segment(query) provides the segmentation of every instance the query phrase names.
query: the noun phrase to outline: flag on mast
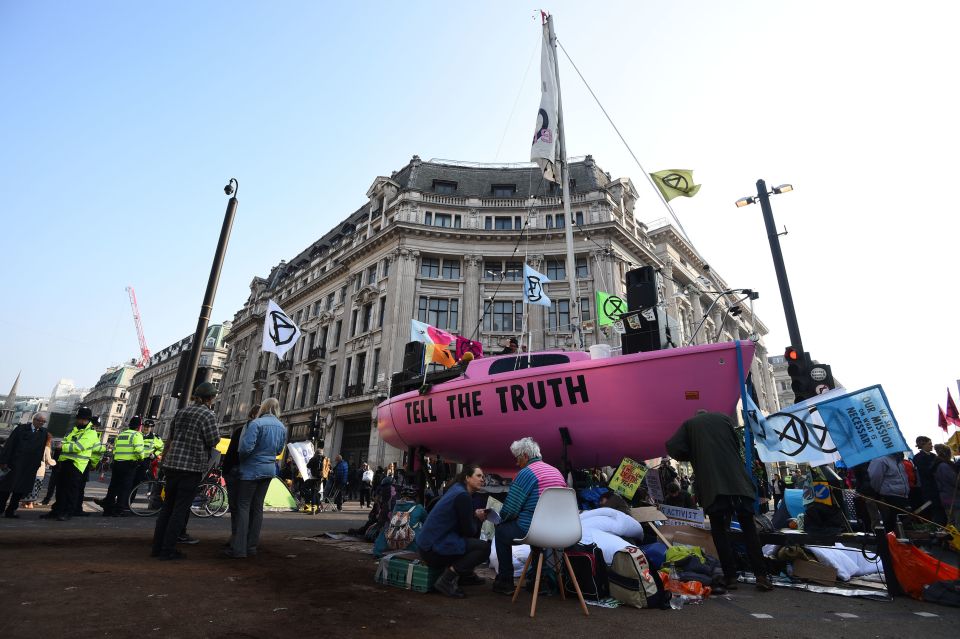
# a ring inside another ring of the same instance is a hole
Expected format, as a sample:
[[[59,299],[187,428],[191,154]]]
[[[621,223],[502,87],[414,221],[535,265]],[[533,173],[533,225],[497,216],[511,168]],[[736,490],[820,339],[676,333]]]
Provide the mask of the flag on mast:
[[[528,265],[524,263],[524,277],[523,294],[524,302],[530,304],[541,305],[551,307],[551,300],[546,294],[543,288],[543,284],[551,281],[549,278],[533,269]]]
[[[946,433],[948,430],[948,422],[945,414],[942,408],[938,405],[939,416],[938,419],[938,426]]]
[[[269,300],[265,318],[262,341],[262,350],[275,353],[280,358],[295,345],[301,335],[301,331],[294,322],[273,300]]]
[[[454,340],[454,336],[446,331],[416,320],[411,319],[411,341],[418,341],[425,344],[425,363],[437,363],[449,368],[456,365],[456,361],[450,351],[450,345]]]
[[[694,184],[692,170],[672,169],[659,171],[654,173],[649,174],[667,202],[678,196],[691,197],[697,194],[702,185]]]
[[[555,183],[560,183],[559,173],[555,165],[557,156],[558,134],[558,108],[559,100],[558,83],[556,74],[555,51],[550,42],[548,26],[545,21],[542,30],[541,73],[541,88],[542,94],[531,151],[531,160],[538,164],[545,178]]]
[[[960,427],[960,413],[948,387],[947,407],[945,415],[947,422],[957,427]]]

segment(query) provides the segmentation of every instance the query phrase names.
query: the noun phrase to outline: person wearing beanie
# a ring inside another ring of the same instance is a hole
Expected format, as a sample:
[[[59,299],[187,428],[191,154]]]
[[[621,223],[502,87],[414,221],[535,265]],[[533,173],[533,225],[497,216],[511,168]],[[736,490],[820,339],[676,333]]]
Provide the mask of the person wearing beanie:
[[[220,439],[216,416],[212,407],[218,391],[212,383],[205,382],[198,385],[193,392],[194,403],[178,410],[172,420],[168,444],[161,463],[166,482],[164,503],[158,517],[154,532],[151,556],[163,560],[181,559],[184,555],[175,549],[178,537],[182,534],[199,484],[208,468],[212,451]]]

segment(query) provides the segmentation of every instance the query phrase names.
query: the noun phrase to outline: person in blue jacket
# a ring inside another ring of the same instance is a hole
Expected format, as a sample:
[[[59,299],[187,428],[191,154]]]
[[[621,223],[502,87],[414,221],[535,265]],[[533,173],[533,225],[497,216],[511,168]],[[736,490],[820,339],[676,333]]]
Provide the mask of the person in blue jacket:
[[[284,450],[286,442],[286,428],[279,418],[279,401],[274,398],[268,398],[262,404],[256,419],[247,424],[240,435],[238,451],[239,463],[234,471],[237,477],[236,499],[237,503],[233,514],[238,520],[228,548],[223,551],[225,555],[232,558],[244,558],[256,554],[263,520],[263,503],[270,484],[276,474],[275,458]]]
[[[431,511],[415,539],[421,557],[427,565],[433,568],[444,568],[443,573],[434,584],[434,589],[448,596],[459,598],[466,596],[459,585],[482,585],[485,581],[474,573],[475,567],[488,559],[490,552],[490,542],[477,539],[480,525],[486,518],[485,509],[473,509],[472,495],[484,486],[484,474],[481,468],[473,464],[465,464],[462,470]]]

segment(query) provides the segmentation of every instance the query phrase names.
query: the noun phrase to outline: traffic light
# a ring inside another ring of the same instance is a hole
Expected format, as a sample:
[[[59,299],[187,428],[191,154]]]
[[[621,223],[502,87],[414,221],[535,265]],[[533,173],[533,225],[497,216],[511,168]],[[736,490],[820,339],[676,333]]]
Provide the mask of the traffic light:
[[[784,356],[788,364],[787,371],[792,381],[791,386],[795,396],[795,402],[800,402],[835,388],[835,383],[830,365],[815,363],[809,353],[800,351],[792,346],[786,349]]]
[[[799,402],[809,398],[816,394],[813,389],[812,384],[812,380],[809,373],[810,363],[809,357],[807,353],[799,351],[796,347],[790,346],[785,351],[784,356],[787,362],[787,372],[791,379],[791,388],[795,396],[795,402]]]

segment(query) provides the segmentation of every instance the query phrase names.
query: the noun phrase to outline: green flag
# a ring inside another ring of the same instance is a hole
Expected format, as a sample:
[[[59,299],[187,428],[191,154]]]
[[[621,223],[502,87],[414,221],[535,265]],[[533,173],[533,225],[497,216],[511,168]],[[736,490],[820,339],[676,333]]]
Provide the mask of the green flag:
[[[627,304],[623,299],[615,295],[600,291],[596,291],[596,300],[597,314],[600,326],[611,325],[616,321],[621,320],[620,315],[627,312]]]
[[[656,172],[650,174],[660,191],[668,202],[676,196],[692,197],[698,193],[701,185],[695,184],[692,176],[693,170],[670,169]]]

